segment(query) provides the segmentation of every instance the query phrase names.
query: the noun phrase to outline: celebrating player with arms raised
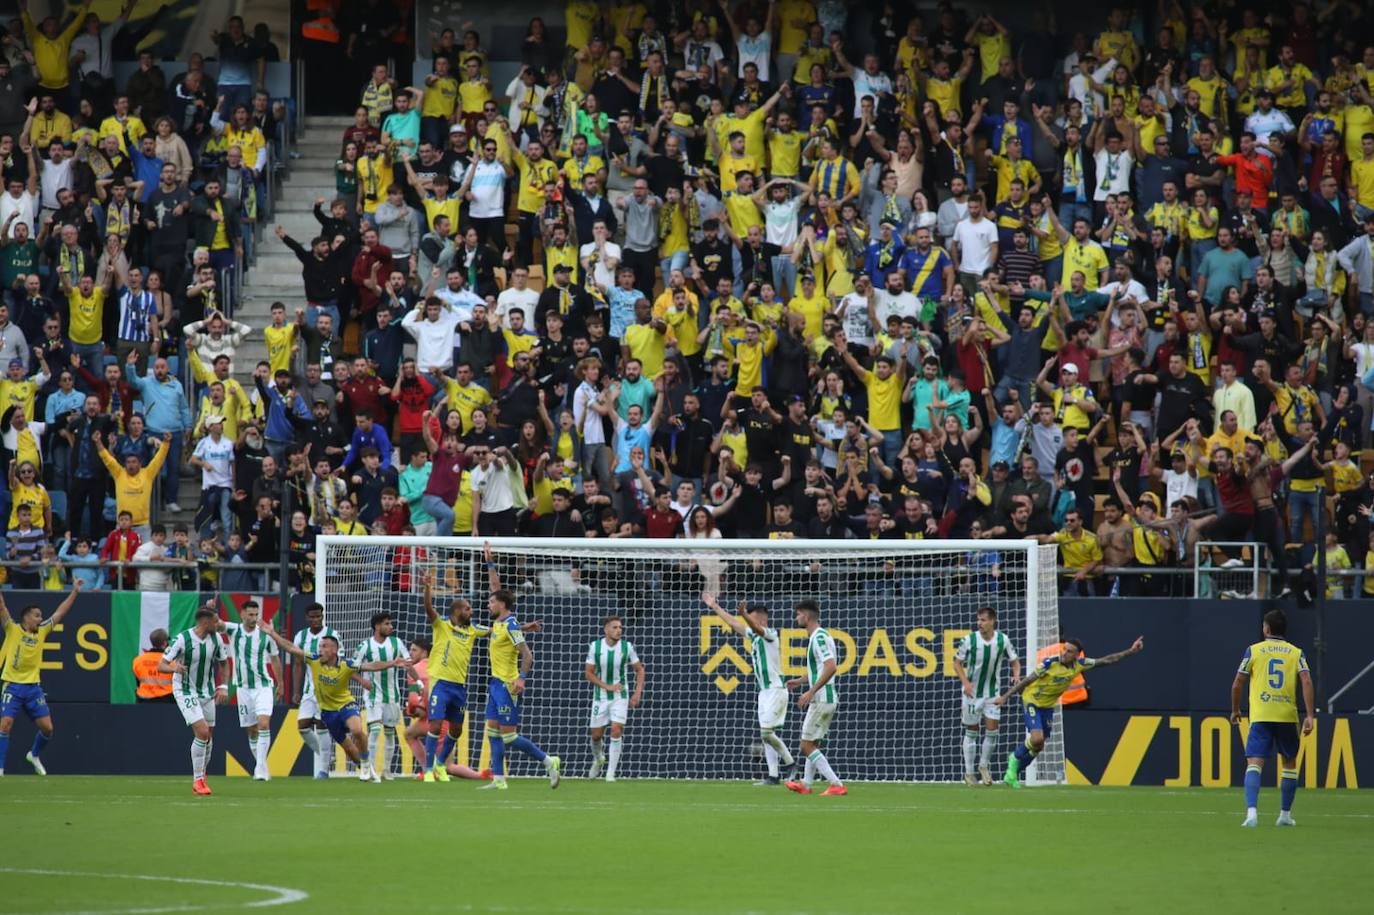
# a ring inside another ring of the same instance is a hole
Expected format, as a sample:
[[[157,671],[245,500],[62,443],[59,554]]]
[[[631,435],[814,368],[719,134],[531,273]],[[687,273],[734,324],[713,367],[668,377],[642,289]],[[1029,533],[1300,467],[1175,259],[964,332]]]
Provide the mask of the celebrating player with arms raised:
[[[373,684],[362,676],[359,672],[380,671],[411,665],[409,657],[352,664],[340,657],[340,643],[336,637],[327,635],[320,639],[318,655],[310,655],[268,626],[264,629],[283,651],[303,660],[313,680],[322,721],[332,737],[344,750],[349,759],[358,767],[360,781],[381,782],[380,776],[370,765],[368,748],[357,705],[349,688],[350,683],[356,683],[365,690],[373,690]]]
[[[177,635],[168,646],[158,666],[159,673],[173,673],[173,694],[185,721],[193,729],[193,739],[190,751],[193,777],[193,794],[208,795],[212,793],[205,781],[206,768],[211,754],[217,704],[225,704],[228,696],[224,668],[231,655],[229,649],[217,633],[219,618],[213,610],[203,607],[196,611],[192,628]]]
[[[837,709],[838,697],[834,684],[837,667],[837,660],[832,637],[819,623],[819,605],[810,599],[798,602],[795,606],[796,623],[808,632],[807,663],[807,677],[787,681],[788,688],[809,685],[798,699],[798,707],[806,710],[801,736],[801,751],[806,757],[803,781],[790,780],[785,784],[789,790],[803,794],[813,793],[811,786],[817,772],[831,783],[821,796],[842,796],[848,793],[820,748],[827,737]]]
[[[1241,698],[1248,681],[1250,726],[1245,751],[1247,762],[1244,785],[1247,813],[1242,825],[1249,828],[1257,826],[1257,809],[1263,765],[1267,758],[1277,753],[1281,761],[1279,827],[1296,825],[1290,813],[1298,785],[1297,759],[1300,740],[1298,730],[1297,689],[1301,685],[1305,711],[1300,733],[1305,736],[1312,732],[1314,723],[1314,689],[1304,652],[1284,639],[1286,632],[1286,615],[1276,608],[1265,614],[1262,625],[1264,640],[1247,647],[1231,689],[1232,722],[1239,724],[1241,719]]]
[[[44,644],[55,626],[67,615],[84,585],[79,578],[73,582],[73,589],[45,622],[40,607],[29,606],[22,610],[18,622],[14,620],[0,597],[0,630],[4,650],[0,662],[3,678],[0,682],[0,777],[4,774],[5,758],[9,747],[11,729],[20,709],[34,722],[37,730],[32,746],[25,757],[38,775],[47,775],[40,756],[53,734],[52,718],[39,680]]]
[[[485,545],[484,553],[491,589],[488,605],[493,619],[490,647],[491,676],[488,686],[485,732],[490,745],[493,780],[481,788],[506,790],[505,750],[507,746],[520,751],[543,764],[552,788],[557,788],[560,781],[560,759],[549,755],[526,737],[518,736],[519,704],[532,670],[533,655],[514,616],[515,594],[500,587],[500,579],[490,546]]]
[[[603,637],[590,643],[584,669],[585,678],[594,686],[589,729],[594,759],[588,778],[596,779],[607,759],[602,749],[604,733],[609,723],[611,732],[609,763],[606,768],[606,781],[614,782],[622,750],[623,732],[630,708],[638,707],[642,699],[645,680],[645,668],[631,643],[623,637],[623,622],[620,616],[610,615],[604,622]],[[632,696],[626,696],[630,668],[635,672],[635,688]]]
[[[723,609],[714,595],[703,592],[701,600],[748,643],[751,654],[751,664],[759,691],[758,702],[758,720],[769,774],[756,785],[777,785],[781,783],[779,761],[789,767],[787,781],[795,781],[795,761],[777,732],[785,724],[789,695],[782,671],[779,633],[768,626],[769,614],[766,605],[756,603],[751,606],[743,600],[738,603],[738,616],[733,616]]]
[[[994,705],[1001,706],[1011,697],[1024,690],[1026,741],[1010,755],[1003,781],[1016,788],[1021,787],[1020,774],[1040,754],[1051,731],[1054,711],[1060,697],[1080,674],[1096,667],[1107,666],[1143,650],[1143,637],[1138,637],[1130,648],[1096,659],[1084,658],[1081,642],[1071,638],[1063,640],[1063,649],[1060,655],[1048,657],[1025,677],[1017,680],[1008,690],[994,700]]]
[[[1000,687],[1001,669],[1007,661],[1011,663],[1013,682],[1021,677],[1021,662],[1009,639],[997,629],[997,614],[994,608],[984,606],[976,612],[976,629],[960,641],[954,660],[954,668],[962,683],[961,722],[964,727],[963,750],[966,782],[971,786],[977,783],[974,766],[978,749],[978,734],[980,721],[986,730],[978,760],[978,771],[984,785],[992,784],[990,763],[1000,721],[1000,706],[994,703]]]

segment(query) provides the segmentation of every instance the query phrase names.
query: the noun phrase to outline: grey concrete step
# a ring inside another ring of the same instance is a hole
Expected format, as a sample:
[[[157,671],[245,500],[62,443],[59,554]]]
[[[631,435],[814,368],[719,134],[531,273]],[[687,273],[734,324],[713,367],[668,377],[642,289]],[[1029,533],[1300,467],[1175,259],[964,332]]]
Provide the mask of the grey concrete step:
[[[305,117],[305,126],[307,130],[314,128],[334,128],[341,132],[344,128],[353,124],[353,117],[344,115],[314,115]]]

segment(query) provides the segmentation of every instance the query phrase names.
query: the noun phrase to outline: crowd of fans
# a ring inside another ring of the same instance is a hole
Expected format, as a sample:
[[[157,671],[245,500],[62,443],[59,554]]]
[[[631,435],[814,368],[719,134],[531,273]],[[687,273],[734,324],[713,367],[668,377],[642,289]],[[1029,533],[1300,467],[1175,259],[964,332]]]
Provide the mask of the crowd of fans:
[[[316,202],[317,237],[278,235],[302,262],[303,302],[275,306],[251,387],[233,380],[232,349],[245,328],[208,309],[184,326],[206,396],[197,421],[147,417],[151,437],[170,431],[172,444],[111,473],[134,489],[164,452],[163,473],[175,473],[182,434],[192,428],[202,483],[200,548],[270,562],[286,536],[294,585],[310,588],[315,534],[416,533],[486,536],[1038,539],[1059,546],[1066,593],[1184,594],[1198,541],[1232,544],[1204,561],[1239,566],[1255,554],[1276,572],[1269,593],[1313,589],[1312,568],[1370,570],[1364,578],[1327,578],[1327,594],[1374,593],[1374,479],[1361,469],[1374,400],[1374,54],[1363,9],[1343,1],[1242,9],[1219,3],[1113,8],[1089,31],[1034,13],[1022,29],[945,4],[929,18],[887,5],[861,19],[843,2],[565,3],[565,45],[531,20],[516,78],[494,87],[478,33],[436,35],[430,74],[411,87],[378,62],[339,145],[336,200]],[[95,287],[138,291],[143,257],[92,270]],[[128,397],[115,367],[82,378],[117,418]],[[196,241],[213,250],[221,223],[204,220],[208,187],[188,204]],[[131,394],[157,404],[159,359]]]

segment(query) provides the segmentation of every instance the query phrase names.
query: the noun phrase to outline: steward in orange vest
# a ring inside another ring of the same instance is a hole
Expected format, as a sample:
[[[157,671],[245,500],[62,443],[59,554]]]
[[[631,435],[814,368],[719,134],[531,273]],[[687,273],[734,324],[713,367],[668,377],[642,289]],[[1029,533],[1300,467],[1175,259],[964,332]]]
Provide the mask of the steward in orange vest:
[[[169,641],[169,635],[165,629],[155,629],[149,635],[151,648],[137,656],[134,661],[132,667],[137,684],[136,694],[138,702],[172,702],[172,675],[158,672],[158,665],[162,658]]]

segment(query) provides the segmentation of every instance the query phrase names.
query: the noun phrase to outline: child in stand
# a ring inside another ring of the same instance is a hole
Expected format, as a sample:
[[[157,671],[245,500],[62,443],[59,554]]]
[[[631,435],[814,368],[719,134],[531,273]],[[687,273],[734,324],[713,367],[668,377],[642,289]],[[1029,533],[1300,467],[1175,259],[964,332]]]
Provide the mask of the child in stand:
[[[81,539],[74,541],[69,530],[64,538],[57,557],[64,562],[73,582],[81,579],[85,590],[99,590],[105,588],[105,572],[99,564],[101,558],[95,553],[89,540]]]

